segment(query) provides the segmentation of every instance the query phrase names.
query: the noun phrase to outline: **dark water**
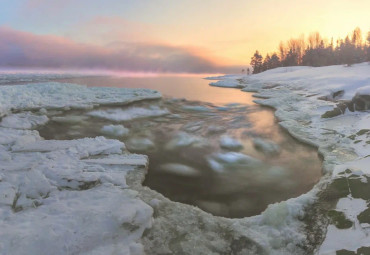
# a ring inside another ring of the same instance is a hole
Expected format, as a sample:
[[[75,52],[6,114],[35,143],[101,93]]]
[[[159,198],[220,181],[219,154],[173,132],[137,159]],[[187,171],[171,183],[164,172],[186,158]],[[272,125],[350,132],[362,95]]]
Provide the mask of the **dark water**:
[[[215,215],[230,217],[242,217],[256,215],[263,211],[269,204],[298,196],[310,190],[321,176],[321,162],[315,149],[299,143],[284,131],[276,122],[272,110],[254,104],[252,95],[235,89],[219,88],[208,86],[209,81],[194,77],[164,77],[130,78],[89,77],[65,79],[59,81],[96,86],[129,87],[136,88],[140,87],[156,89],[166,96],[163,100],[136,103],[130,106],[115,108],[123,110],[135,107],[148,109],[154,105],[161,109],[167,109],[170,114],[154,117],[143,118],[119,122],[88,116],[86,111],[71,111],[62,113],[58,116],[84,116],[84,120],[73,124],[51,121],[39,130],[41,135],[48,139],[68,139],[102,135],[102,126],[112,124],[121,124],[130,130],[129,135],[117,137],[124,142],[130,151],[149,155],[150,162],[149,171],[144,184],[173,200],[197,206]],[[243,148],[225,148],[220,145],[220,139],[226,135],[234,138],[242,144]],[[279,149],[274,152],[267,152],[259,148],[254,142],[255,137],[274,145]],[[101,107],[97,110],[108,110],[113,108]]]

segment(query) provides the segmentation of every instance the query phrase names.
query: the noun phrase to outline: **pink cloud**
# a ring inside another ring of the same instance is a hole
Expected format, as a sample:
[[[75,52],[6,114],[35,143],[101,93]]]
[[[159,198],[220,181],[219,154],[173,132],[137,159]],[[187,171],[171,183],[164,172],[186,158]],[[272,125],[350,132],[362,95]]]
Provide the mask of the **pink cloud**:
[[[101,69],[115,71],[169,72],[184,73],[223,72],[229,72],[231,68],[219,66],[204,57],[194,54],[192,50],[164,45],[144,43],[126,43],[118,42],[107,47],[79,43],[62,37],[46,35],[36,35],[31,33],[18,31],[5,27],[0,27],[0,67],[15,68],[48,68],[71,69]]]

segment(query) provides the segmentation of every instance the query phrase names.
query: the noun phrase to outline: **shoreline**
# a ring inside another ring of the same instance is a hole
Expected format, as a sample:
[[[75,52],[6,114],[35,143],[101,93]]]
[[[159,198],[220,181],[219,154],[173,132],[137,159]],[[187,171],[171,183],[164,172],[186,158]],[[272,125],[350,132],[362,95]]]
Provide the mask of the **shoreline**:
[[[53,111],[73,108],[82,109],[91,109],[96,105],[102,105],[114,103],[121,104],[160,97],[159,93],[147,90],[125,89],[131,93],[128,97],[122,89],[102,88],[89,88],[84,86],[52,83],[45,87],[29,86],[25,95],[25,87],[0,87],[0,97],[4,99],[0,114],[6,115],[17,109],[26,113],[17,116],[23,120],[12,119],[13,128],[0,127],[0,160],[6,163],[0,170],[0,190],[9,197],[0,199],[0,216],[5,219],[2,227],[9,234],[1,239],[0,248],[11,253],[19,249],[45,254],[32,244],[46,240],[48,249],[63,253],[63,249],[94,250],[98,255],[119,248],[129,254],[166,254],[170,253],[193,254],[243,254],[247,252],[259,254],[304,254],[318,252],[323,255],[332,250],[335,231],[330,217],[321,215],[337,200],[341,202],[336,210],[347,216],[343,208],[348,208],[348,193],[325,201],[326,189],[336,189],[337,179],[358,182],[366,178],[366,171],[362,175],[357,171],[342,173],[347,168],[355,167],[358,171],[357,153],[368,146],[366,140],[356,143],[356,148],[351,147],[355,141],[347,137],[357,126],[350,129],[341,126],[335,121],[343,117],[361,120],[366,127],[369,120],[363,113],[348,113],[335,118],[322,120],[321,115],[336,105],[331,101],[316,101],[312,96],[317,88],[305,89],[295,83],[284,81],[284,74],[290,79],[303,75],[275,70],[281,82],[267,80],[267,73],[245,79],[239,76],[225,76],[228,87],[233,84],[245,86],[243,90],[257,92],[260,98],[253,101],[276,109],[274,113],[282,127],[294,137],[317,146],[318,152],[324,156],[323,167],[324,175],[310,191],[298,197],[269,205],[267,209],[259,215],[238,219],[232,219],[214,216],[193,206],[171,201],[159,193],[142,185],[148,166],[147,157],[129,153],[122,142],[100,137],[66,141],[44,140],[33,130],[34,125],[42,125]],[[74,201],[79,201],[82,196],[84,201],[76,207],[69,207],[70,225],[56,227],[57,219],[51,219],[41,224],[42,218]],[[22,222],[30,221],[29,217],[33,217],[31,222],[36,222],[31,230],[21,228]],[[90,240],[101,240],[102,234],[100,229],[111,228],[105,230],[111,237],[107,237],[110,242]],[[13,246],[21,235],[27,241],[26,246]],[[76,229],[77,240],[68,239],[70,229]],[[354,202],[362,204],[364,200],[353,192]],[[325,243],[325,251],[318,247],[321,240],[328,240],[328,235],[331,239]],[[55,239],[47,234],[51,225],[55,232]],[[340,229],[350,236],[355,234],[350,228]],[[94,238],[87,238],[85,234],[78,231],[81,227]],[[357,133],[354,139],[365,137],[367,133]],[[327,223],[332,230],[324,236]],[[115,197],[115,203],[109,205],[109,197]],[[98,200],[106,206],[94,207]],[[326,208],[321,208],[321,194]],[[85,226],[81,225],[84,220],[92,223]],[[17,179],[21,172],[26,179]],[[57,96],[52,101],[48,100],[51,95]],[[23,162],[17,166],[12,161]],[[107,219],[115,224],[106,224]],[[352,223],[361,227],[361,222]],[[370,159],[362,156],[366,163]],[[93,198],[99,193],[99,199]],[[27,113],[27,109],[35,109]],[[350,219],[355,221],[356,215]],[[328,67],[333,69],[341,67]]]
[[[344,140],[351,136],[351,133],[342,135],[343,129],[339,131],[332,126],[330,130],[324,126],[341,118],[352,117],[354,122],[357,116],[365,123],[370,123],[369,119],[366,112],[347,112],[334,118],[324,119],[320,117],[327,110],[337,105],[332,101],[312,100],[312,92],[310,88],[302,89],[303,85],[297,85],[297,81],[290,82],[298,77],[291,74],[285,74],[290,77],[284,80],[284,74],[279,73],[278,68],[273,71],[279,74],[271,74],[268,79],[263,79],[266,73],[262,73],[256,77],[251,76],[241,79],[244,86],[243,91],[253,92],[257,93],[257,99],[253,102],[275,108],[275,115],[278,119],[281,126],[295,138],[305,143],[316,147],[318,152],[323,158],[323,176],[320,181],[310,192],[316,201],[320,201],[322,196],[330,189],[330,185],[344,178],[350,181],[354,178],[352,172],[357,170],[357,175],[366,177],[366,171],[363,165],[361,168],[361,161],[366,159],[366,155],[369,151],[369,147],[364,143],[364,150],[362,154],[356,154],[363,148],[354,148],[354,146],[348,145],[348,141],[338,142],[338,146],[335,145],[336,141],[341,138]],[[343,234],[347,238],[353,238],[359,234],[346,229],[337,229],[330,220],[329,216],[322,216],[327,218],[327,222],[329,230],[322,240],[324,242],[317,247],[316,253],[321,254],[330,254],[337,250],[346,249],[355,251],[363,246],[361,243],[349,245],[345,243],[344,244],[336,244]],[[334,207],[333,209],[342,213],[354,223],[361,228],[361,223],[355,217],[361,213],[361,209],[354,217],[351,214],[351,207]],[[356,169],[351,171],[345,177],[341,173],[350,165]],[[352,70],[366,67],[367,63],[355,65]],[[346,196],[342,198],[338,198],[335,204],[339,204],[346,199]],[[323,135],[316,131],[319,129],[326,129],[327,133]],[[275,75],[282,80],[277,82],[273,81]],[[313,96],[324,96],[326,91],[324,87],[324,92]],[[339,66],[326,67],[340,69],[345,67]],[[365,80],[360,88],[368,86]],[[354,200],[362,198],[357,193]],[[222,80],[215,86],[223,86]],[[227,81],[225,87],[229,87],[230,81]],[[355,133],[362,133],[360,127]],[[300,109],[307,110],[298,113]],[[312,127],[316,124],[316,130]],[[240,76],[236,79],[240,81]],[[320,110],[320,107],[326,110]],[[352,196],[350,191],[349,197]],[[324,226],[323,232],[326,231]],[[332,90],[334,94],[336,90]]]

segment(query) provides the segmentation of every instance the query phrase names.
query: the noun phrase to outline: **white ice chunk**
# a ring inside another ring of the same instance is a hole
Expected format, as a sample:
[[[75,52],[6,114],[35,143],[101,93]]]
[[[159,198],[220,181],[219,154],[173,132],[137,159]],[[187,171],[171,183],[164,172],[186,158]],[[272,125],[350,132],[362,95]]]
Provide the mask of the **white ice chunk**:
[[[105,125],[101,130],[102,133],[106,135],[115,136],[123,136],[128,135],[129,131],[130,130],[126,128],[122,125]]]
[[[167,109],[163,109],[157,106],[153,106],[149,108],[136,107],[132,107],[125,109],[118,109],[98,110],[89,112],[88,115],[96,117],[110,120],[119,122],[122,121],[127,121],[140,118],[152,117],[156,117],[166,115],[170,113]]]
[[[207,112],[212,110],[211,109],[207,107],[203,106],[196,106],[190,105],[186,105],[182,107],[184,108],[183,109],[187,110],[188,111],[203,112]]]
[[[36,115],[30,112],[25,112],[21,113],[13,114],[7,116],[1,119],[0,126],[9,128],[22,129],[32,129],[40,125],[42,125],[46,124],[49,120],[47,116],[43,115]]]
[[[221,148],[227,149],[229,150],[233,150],[237,151],[242,149],[243,147],[242,143],[234,138],[227,135],[225,135],[220,138],[220,144]]]
[[[262,152],[267,155],[276,155],[280,153],[280,147],[276,144],[270,141],[267,141],[263,139],[259,138],[255,138],[254,140],[253,138],[253,144],[256,149]]]
[[[199,176],[201,173],[197,170],[189,166],[177,163],[167,163],[159,166],[160,170],[166,172],[173,174],[185,176]]]
[[[207,142],[202,138],[197,136],[191,135],[187,133],[183,132],[178,132],[165,146],[166,150],[170,150],[178,148],[190,146],[195,147],[203,147],[207,145]]]
[[[225,153],[216,153],[212,155],[207,157],[207,160],[209,165],[214,171],[218,172],[222,172],[227,169],[231,169],[240,170],[257,168],[257,167],[261,166],[261,161],[250,156],[242,153],[236,152],[227,152]]]
[[[155,148],[155,144],[148,138],[142,137],[138,137],[140,138],[132,138],[127,141],[127,145],[130,150],[146,151]]]

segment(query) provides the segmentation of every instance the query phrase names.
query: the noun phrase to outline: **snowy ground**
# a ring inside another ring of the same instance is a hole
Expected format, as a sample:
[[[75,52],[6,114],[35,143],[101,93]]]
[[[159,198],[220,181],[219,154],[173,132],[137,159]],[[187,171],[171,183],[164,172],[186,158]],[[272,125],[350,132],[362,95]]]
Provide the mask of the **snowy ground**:
[[[369,196],[370,186],[368,182],[370,175],[369,163],[370,149],[370,65],[363,63],[349,67],[343,66],[332,66],[316,68],[312,67],[284,67],[271,70],[255,75],[242,77],[238,76],[228,76],[212,85],[229,87],[234,83],[236,88],[243,84],[243,90],[257,92],[255,102],[275,108],[279,124],[288,130],[293,136],[302,141],[317,147],[324,158],[323,171],[329,174],[310,192],[313,199],[318,201],[320,215],[315,218],[321,218],[320,223],[329,223],[326,234],[322,238],[323,242],[315,252],[319,254],[336,254],[336,250],[350,254],[367,254],[370,249],[370,217]],[[299,200],[307,194],[293,200]],[[304,223],[297,219],[298,224]],[[327,227],[323,224],[324,232]]]
[[[69,84],[49,83],[0,87],[0,214],[0,254],[303,254],[315,252],[322,254],[335,254],[336,249],[363,252],[370,243],[369,233],[370,215],[368,206],[370,189],[369,183],[370,127],[369,111],[350,111],[351,103],[366,108],[370,82],[370,65],[360,64],[352,67],[335,66],[318,68],[301,67],[276,69],[253,76],[228,76],[217,82],[216,86],[241,87],[245,90],[258,92],[256,102],[277,108],[276,114],[282,126],[298,139],[318,147],[324,158],[323,170],[328,174],[311,191],[297,198],[270,205],[261,215],[240,219],[229,219],[213,216],[189,205],[173,202],[154,191],[141,185],[147,168],[148,161],[145,155],[130,154],[122,142],[101,137],[72,140],[44,140],[34,128],[48,122],[55,112],[71,109],[92,109],[98,105],[122,105],[137,101],[160,98],[160,94],[150,90],[103,88],[91,88]],[[123,112],[125,119],[151,115],[157,116],[167,114],[166,110],[154,108],[149,111],[138,109]],[[229,159],[251,163],[250,159],[240,157],[240,152],[231,152],[227,155],[214,155],[209,160],[217,165]],[[193,170],[180,165],[163,165],[163,171],[180,171],[189,174],[198,174]],[[104,131],[113,135],[123,135],[127,131],[124,126],[113,125],[105,127]],[[278,153],[280,148],[262,141],[255,141],[255,146],[272,148],[271,153]],[[224,137],[221,142],[224,146],[239,147],[232,137]],[[189,140],[181,136],[168,145],[170,148]],[[77,122],[79,117],[74,117],[54,119],[63,122]],[[337,106],[339,101],[348,107]],[[121,112],[113,112],[112,119]]]

